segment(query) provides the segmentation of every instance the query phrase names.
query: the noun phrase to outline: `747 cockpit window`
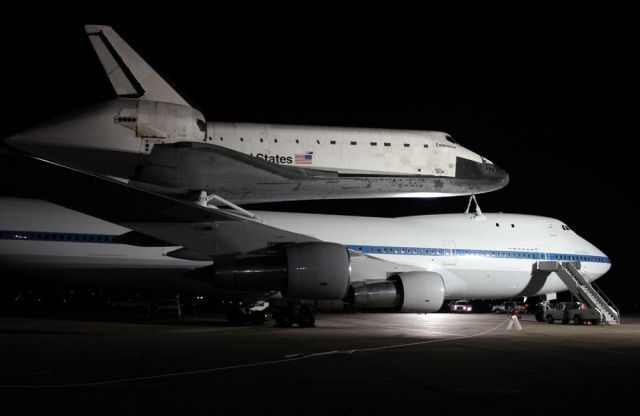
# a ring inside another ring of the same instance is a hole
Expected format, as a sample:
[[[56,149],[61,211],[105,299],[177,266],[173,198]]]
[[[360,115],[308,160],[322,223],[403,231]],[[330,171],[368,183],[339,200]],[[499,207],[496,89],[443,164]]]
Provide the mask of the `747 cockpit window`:
[[[449,135],[447,134],[445,134],[445,136],[446,140],[454,144],[458,144],[458,142]]]

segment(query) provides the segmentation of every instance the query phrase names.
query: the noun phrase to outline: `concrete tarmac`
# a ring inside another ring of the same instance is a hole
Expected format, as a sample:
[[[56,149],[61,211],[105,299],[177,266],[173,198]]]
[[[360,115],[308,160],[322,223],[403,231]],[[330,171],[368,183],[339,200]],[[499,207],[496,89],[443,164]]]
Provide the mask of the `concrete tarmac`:
[[[539,323],[530,315],[522,316],[522,330],[507,329],[508,316],[491,314],[319,314],[315,328],[278,328],[270,325],[229,327],[222,317],[212,316],[175,321],[118,322],[58,319],[0,317],[0,415],[75,414],[269,414],[392,414],[409,411],[415,414],[428,414],[435,411],[508,412],[518,415],[578,411],[637,412],[637,380],[640,375],[640,317],[623,316],[622,326],[570,325]]]

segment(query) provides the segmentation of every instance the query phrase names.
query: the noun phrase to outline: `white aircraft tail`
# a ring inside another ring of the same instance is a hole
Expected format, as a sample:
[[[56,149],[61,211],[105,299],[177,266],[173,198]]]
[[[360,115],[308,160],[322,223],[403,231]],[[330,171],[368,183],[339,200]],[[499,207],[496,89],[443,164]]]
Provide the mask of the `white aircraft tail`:
[[[86,25],[85,30],[118,97],[127,98],[134,98],[191,106],[157,73],[109,26],[91,25]]]

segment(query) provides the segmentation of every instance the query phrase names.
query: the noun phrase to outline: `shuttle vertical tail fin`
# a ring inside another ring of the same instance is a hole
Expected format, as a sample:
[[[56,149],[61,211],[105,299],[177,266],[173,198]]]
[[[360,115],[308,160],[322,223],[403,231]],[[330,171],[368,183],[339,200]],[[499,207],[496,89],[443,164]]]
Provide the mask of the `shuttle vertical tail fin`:
[[[117,95],[124,98],[138,98],[153,101],[157,101],[189,106],[188,102],[182,97],[156,72],[109,26],[91,25],[86,25],[85,30]]]

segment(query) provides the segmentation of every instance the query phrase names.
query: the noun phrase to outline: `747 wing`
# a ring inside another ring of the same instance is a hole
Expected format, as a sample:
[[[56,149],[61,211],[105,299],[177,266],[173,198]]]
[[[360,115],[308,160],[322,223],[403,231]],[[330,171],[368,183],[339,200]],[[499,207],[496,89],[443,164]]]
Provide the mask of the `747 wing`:
[[[62,206],[94,216],[184,248],[191,252],[201,253],[214,261],[213,265],[194,271],[193,277],[208,281],[215,286],[223,289],[245,291],[280,291],[286,296],[299,299],[339,299],[345,295],[350,281],[349,255],[345,246],[321,241],[305,235],[290,232],[266,225],[257,220],[229,211],[204,207],[188,201],[178,200],[111,179],[14,152],[0,151],[0,175],[14,179],[1,181],[0,192],[6,196],[44,199]]]

